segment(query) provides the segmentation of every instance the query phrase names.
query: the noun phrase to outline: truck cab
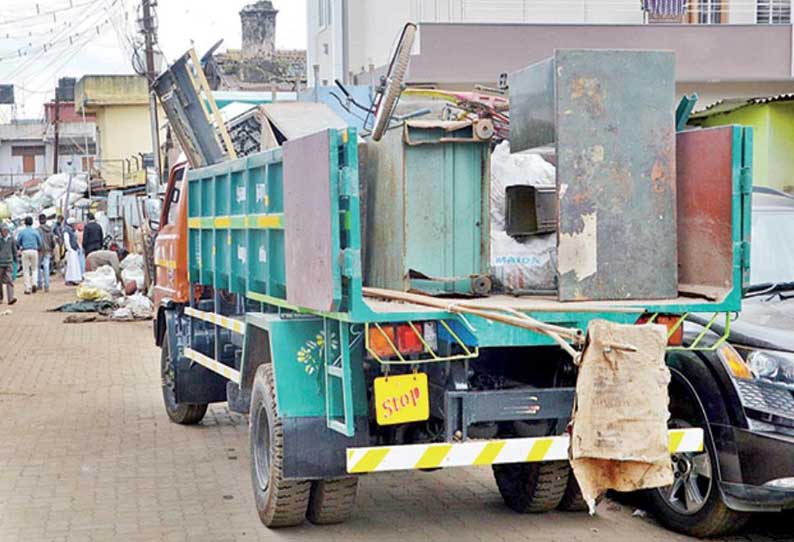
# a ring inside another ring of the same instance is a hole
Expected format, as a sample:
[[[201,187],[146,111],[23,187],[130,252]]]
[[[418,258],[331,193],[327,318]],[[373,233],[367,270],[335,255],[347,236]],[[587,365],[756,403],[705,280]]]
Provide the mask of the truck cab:
[[[154,253],[156,269],[156,277],[154,289],[154,302],[158,310],[170,303],[185,303],[188,299],[189,282],[187,274],[187,200],[185,186],[185,180],[188,167],[185,161],[172,166],[169,175],[161,211],[159,232],[155,241]]]

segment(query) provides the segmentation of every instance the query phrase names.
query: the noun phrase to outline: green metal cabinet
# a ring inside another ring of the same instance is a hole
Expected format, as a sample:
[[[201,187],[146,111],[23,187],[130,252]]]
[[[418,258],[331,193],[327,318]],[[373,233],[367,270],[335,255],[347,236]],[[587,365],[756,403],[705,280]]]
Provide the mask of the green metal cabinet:
[[[404,128],[390,130],[381,142],[370,142],[367,154],[367,225],[365,281],[369,285],[399,290],[415,289],[435,293],[470,293],[487,285],[482,282],[488,273],[489,235],[488,207],[489,193],[489,143],[476,138],[470,125],[458,122],[432,122],[415,121],[405,123]]]

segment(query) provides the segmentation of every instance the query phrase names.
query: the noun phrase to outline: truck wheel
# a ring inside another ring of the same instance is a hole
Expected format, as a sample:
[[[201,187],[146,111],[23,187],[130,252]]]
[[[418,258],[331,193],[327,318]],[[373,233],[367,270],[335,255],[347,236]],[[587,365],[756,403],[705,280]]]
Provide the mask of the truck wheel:
[[[285,480],[283,473],[284,434],[281,420],[278,413],[272,365],[264,364],[259,366],[255,374],[252,392],[249,426],[251,461],[251,474],[256,507],[261,521],[266,526],[272,528],[292,526],[301,524],[306,516],[312,482]]]
[[[319,480],[312,483],[308,508],[306,516],[311,523],[318,524],[332,524],[344,522],[348,519],[354,510],[358,484],[358,477],[350,477],[333,480]]]
[[[658,520],[668,529],[700,538],[720,537],[736,531],[743,527],[750,518],[749,514],[733,511],[725,504],[718,489],[715,469],[716,453],[707,431],[705,437],[705,453],[682,453],[673,455],[674,483],[670,486],[646,491],[650,509]],[[673,409],[673,415],[669,426],[673,428],[681,428],[694,427],[692,423],[675,417],[677,412]]]
[[[569,475],[565,491],[559,505],[557,507],[559,510],[573,512],[580,512],[588,510],[588,506],[583,497],[581,490],[573,472],[569,467]]]
[[[178,424],[187,425],[191,425],[199,423],[205,415],[208,407],[208,404],[199,404],[177,403],[175,392],[175,375],[173,363],[169,351],[169,341],[164,337],[161,348],[161,377],[163,398],[166,412],[171,421]]]
[[[495,479],[500,493],[506,505],[513,510],[520,513],[543,513],[555,509],[560,503],[564,495],[569,477],[570,467],[567,461],[507,464],[494,465],[493,470]]]

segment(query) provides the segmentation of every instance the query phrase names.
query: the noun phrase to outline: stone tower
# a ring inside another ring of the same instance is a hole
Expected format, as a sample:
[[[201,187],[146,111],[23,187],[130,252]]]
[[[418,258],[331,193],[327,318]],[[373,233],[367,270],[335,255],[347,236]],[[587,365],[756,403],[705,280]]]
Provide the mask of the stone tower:
[[[244,7],[240,12],[242,28],[242,60],[257,59],[272,59],[275,52],[276,12],[270,0],[260,0]]]

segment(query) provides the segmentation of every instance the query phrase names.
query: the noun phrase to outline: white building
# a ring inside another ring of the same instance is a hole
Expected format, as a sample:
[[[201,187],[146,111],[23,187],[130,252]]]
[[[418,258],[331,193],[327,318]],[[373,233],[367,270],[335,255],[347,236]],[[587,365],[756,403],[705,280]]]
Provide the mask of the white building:
[[[0,124],[0,187],[16,187],[33,179],[43,179],[53,173],[55,142],[53,125],[44,119],[20,119],[7,124]],[[58,166],[59,171],[85,172],[89,171],[96,153],[95,143],[96,129],[94,122],[70,122],[66,121],[59,124],[59,147]]]
[[[308,37],[307,66],[309,86],[315,86],[314,69],[320,85],[333,85],[334,79],[368,84],[370,69],[382,74],[401,26],[410,20],[420,24],[407,82],[469,89],[474,83],[495,85],[499,73],[512,71],[552,55],[554,48],[566,47],[671,49],[677,52],[678,93],[700,92],[700,106],[723,97],[778,94],[791,91],[794,80],[794,57],[792,53],[791,0],[307,0]],[[681,9],[677,15],[652,11],[656,9]]]

